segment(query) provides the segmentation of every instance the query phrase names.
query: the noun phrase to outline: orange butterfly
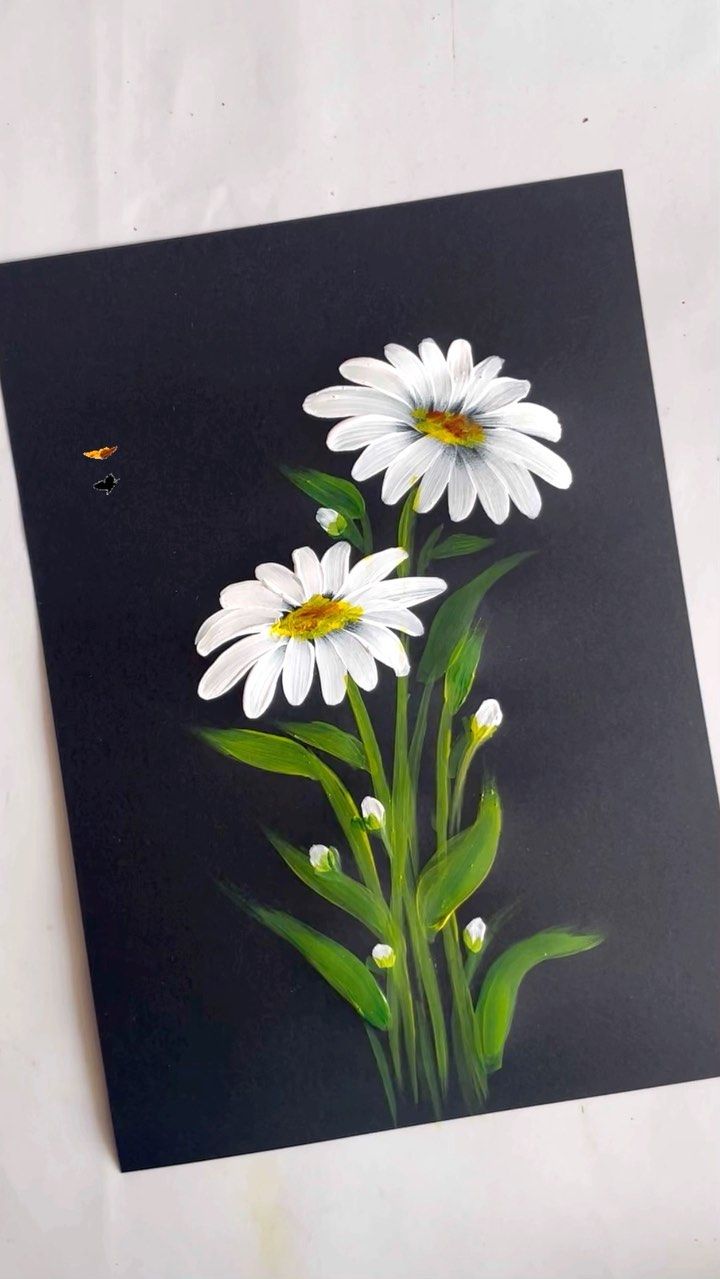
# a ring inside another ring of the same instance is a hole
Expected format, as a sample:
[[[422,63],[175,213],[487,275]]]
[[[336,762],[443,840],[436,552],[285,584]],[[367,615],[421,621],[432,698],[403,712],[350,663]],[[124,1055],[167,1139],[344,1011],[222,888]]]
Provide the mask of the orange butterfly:
[[[117,452],[118,446],[114,445],[115,446],[106,446],[96,449],[84,452],[82,456],[95,460],[104,460],[110,457]]]

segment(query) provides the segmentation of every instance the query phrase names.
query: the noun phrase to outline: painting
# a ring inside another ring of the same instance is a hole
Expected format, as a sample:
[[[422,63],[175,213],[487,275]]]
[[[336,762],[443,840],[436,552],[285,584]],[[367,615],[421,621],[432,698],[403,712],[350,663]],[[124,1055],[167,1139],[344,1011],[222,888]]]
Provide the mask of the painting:
[[[686,618],[621,176],[609,173],[0,267],[0,373],[30,553],[119,1162],[124,1170],[271,1148],[713,1075],[720,1061],[712,994],[717,975],[717,804]]]

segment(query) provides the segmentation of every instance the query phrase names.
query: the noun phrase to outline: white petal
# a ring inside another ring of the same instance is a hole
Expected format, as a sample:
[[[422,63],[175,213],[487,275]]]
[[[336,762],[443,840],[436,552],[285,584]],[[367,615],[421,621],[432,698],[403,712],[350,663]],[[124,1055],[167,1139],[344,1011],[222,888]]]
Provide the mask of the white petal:
[[[279,595],[292,606],[297,606],[303,602],[304,596],[301,585],[297,577],[285,566],[275,563],[269,562],[258,565],[256,569],[256,576],[261,583]]]
[[[428,407],[432,400],[432,384],[423,363],[414,352],[403,346],[396,344],[388,344],[385,348],[386,358],[392,363],[402,376],[414,403]]]
[[[220,602],[222,607],[227,609],[236,608],[250,608],[267,607],[271,609],[276,607],[283,608],[282,601],[279,595],[257,581],[250,580],[228,585],[220,592]]]
[[[327,638],[341,660],[349,674],[362,689],[369,691],[375,688],[378,680],[378,673],[374,658],[353,634],[347,630],[331,633]]]
[[[283,641],[264,633],[254,634],[241,639],[227,649],[215,660],[202,677],[198,689],[198,695],[204,700],[211,700],[224,694],[241,679],[260,657],[278,645],[282,645]]]
[[[476,502],[476,490],[463,456],[457,456],[449,483],[449,513],[452,521],[457,522],[467,518]]]
[[[489,382],[496,377],[505,362],[500,357],[491,356],[480,362],[474,367],[467,386],[462,407],[462,412],[471,412],[476,402]]]
[[[242,635],[260,631],[264,627],[281,617],[282,609],[279,600],[277,609],[222,609],[207,618],[199,629],[195,638],[195,644],[199,655],[206,656],[230,640],[238,638]]]
[[[290,705],[296,706],[301,704],[308,695],[312,681],[315,660],[314,644],[310,641],[292,637],[286,647],[282,672],[283,691]]]
[[[503,523],[507,519],[510,508],[509,497],[505,486],[495,473],[489,469],[481,454],[475,454],[468,462],[471,477],[479,498],[480,502],[490,519],[497,524]]]
[[[392,461],[417,440],[417,432],[413,431],[403,430],[386,435],[367,446],[352,467],[351,474],[357,480],[365,480],[386,469]]]
[[[419,513],[426,513],[435,506],[447,487],[454,464],[454,447],[442,447],[427,470],[419,486],[415,501],[415,510]]]
[[[556,414],[544,407],[527,401],[513,404],[483,416],[483,425],[490,429],[496,427],[505,427],[519,430],[529,435],[555,442],[561,438],[562,429]]]
[[[314,595],[321,594],[323,589],[323,575],[319,559],[314,551],[309,547],[300,547],[293,552],[293,563],[296,575],[304,592],[304,600]]]
[[[397,502],[424,474],[442,446],[437,440],[430,436],[420,436],[411,444],[391,463],[386,472],[382,488],[382,501],[391,505]]]
[[[496,454],[512,462],[519,463],[553,486],[563,489],[568,488],[572,481],[572,473],[566,462],[543,444],[518,431],[502,428],[488,434],[484,445],[490,456]]]
[[[481,389],[481,393],[477,398],[474,410],[477,414],[482,415],[515,403],[523,398],[529,393],[531,384],[527,381],[505,377],[500,379],[496,377]]]
[[[541,508],[541,496],[536,484],[526,469],[522,466],[508,461],[496,455],[487,454],[487,464],[499,477],[505,485],[512,500],[521,512],[530,518],[535,518],[539,515]]]
[[[370,555],[357,562],[350,571],[340,588],[339,593],[345,600],[366,591],[373,583],[378,583],[388,576],[397,566],[408,558],[408,553],[404,548],[394,547]]]
[[[320,638],[314,641],[317,667],[323,699],[327,705],[336,705],[342,702],[345,696],[346,688],[346,672],[345,667],[338,654],[327,638]]]
[[[323,583],[322,593],[328,595],[334,595],[338,592],[348,573],[351,548],[349,543],[342,541],[335,541],[324,554],[321,560]]]
[[[401,641],[393,631],[382,625],[367,621],[361,621],[353,632],[369,650],[374,658],[391,668],[398,677],[406,676],[410,669],[410,664],[404,647]]]
[[[424,627],[421,621],[408,609],[392,602],[375,602],[364,611],[363,618],[373,622],[387,626],[413,636],[421,636],[424,632]]]
[[[366,594],[359,597],[358,601],[366,610],[378,603],[383,608],[388,604],[397,604],[409,608],[432,599],[446,589],[446,582],[438,577],[408,576],[378,583],[369,588]]]
[[[278,645],[259,659],[247,677],[243,695],[243,709],[246,716],[252,719],[260,717],[268,707],[273,698],[283,665],[285,653],[285,645]]]
[[[326,442],[329,449],[336,452],[350,451],[367,446],[373,442],[386,436],[396,434],[401,428],[399,421],[395,422],[388,417],[369,415],[348,418],[336,424],[328,434]]]
[[[410,421],[410,415],[406,404],[397,398],[372,388],[348,386],[335,386],[312,394],[305,399],[303,407],[306,412],[312,415],[325,418],[345,418],[351,415],[372,414],[388,415],[394,419]]]
[[[473,358],[470,343],[463,339],[455,339],[448,348],[447,361],[452,380],[452,389],[450,403],[458,406],[462,401],[473,370]]]
[[[449,403],[452,390],[452,381],[447,362],[438,345],[433,339],[427,338],[422,341],[419,346],[419,353],[430,379],[433,393],[433,402],[436,409],[441,410],[446,409]]]
[[[371,387],[399,398],[408,407],[412,407],[412,399],[402,376],[392,367],[383,361],[367,357],[360,357],[346,361],[340,365],[339,371],[347,380],[367,387]]]

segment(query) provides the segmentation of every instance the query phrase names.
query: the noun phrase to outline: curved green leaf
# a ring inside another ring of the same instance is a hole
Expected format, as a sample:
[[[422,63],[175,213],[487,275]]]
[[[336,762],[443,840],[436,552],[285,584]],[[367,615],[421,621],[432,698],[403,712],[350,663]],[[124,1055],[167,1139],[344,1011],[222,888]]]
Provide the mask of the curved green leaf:
[[[264,907],[246,900],[240,891],[228,884],[220,884],[221,889],[241,908],[299,951],[311,966],[371,1025],[381,1030],[388,1030],[390,1023],[390,1012],[386,998],[378,983],[366,967],[354,954],[338,943],[284,912]]]
[[[241,762],[266,771],[306,777],[318,781],[318,760],[304,747],[297,742],[275,735],[250,729],[229,729],[225,730],[200,730],[200,737],[217,751]]]
[[[320,506],[326,506],[336,510],[348,519],[361,519],[365,513],[365,501],[358,487],[351,481],[309,468],[293,468],[281,466],[281,470],[287,479]]]
[[[493,564],[478,576],[446,598],[434,618],[417,672],[419,681],[427,683],[436,681],[447,669],[450,658],[457,643],[472,625],[477,610],[488,589],[508,572],[528,558],[534,552],[522,552],[507,557]]]
[[[520,983],[530,970],[545,960],[573,955],[597,947],[604,939],[601,934],[584,934],[564,929],[555,928],[542,931],[511,946],[491,965],[483,982],[475,1013],[477,1043],[488,1073],[498,1070],[502,1065],[504,1048],[511,1027]]]
[[[362,923],[380,940],[386,942],[392,936],[393,924],[389,911],[384,901],[378,899],[364,886],[340,871],[330,870],[319,872],[312,867],[308,855],[271,830],[266,829],[264,833],[283,860],[302,882],[319,895],[344,910]]]
[[[337,758],[353,767],[368,771],[368,762],[361,741],[356,737],[332,725],[319,721],[304,723],[280,722],[278,726],[288,735]]]
[[[454,534],[431,547],[429,554],[429,560],[439,560],[461,556],[478,552],[493,545],[494,539],[481,537],[469,534]]]
[[[438,850],[423,869],[418,881],[417,902],[420,918],[425,927],[436,932],[443,928],[449,917],[485,880],[495,860],[501,829],[502,814],[499,796],[493,784],[489,784],[482,794],[477,817],[473,825],[450,840],[445,850]]]

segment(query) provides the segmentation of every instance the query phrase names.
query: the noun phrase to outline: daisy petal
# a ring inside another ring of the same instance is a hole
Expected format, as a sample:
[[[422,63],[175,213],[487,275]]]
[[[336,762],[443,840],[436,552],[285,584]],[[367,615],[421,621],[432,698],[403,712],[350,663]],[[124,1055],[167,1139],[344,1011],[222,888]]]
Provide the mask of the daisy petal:
[[[269,636],[266,631],[242,638],[223,652],[212,664],[202,677],[198,689],[198,695],[204,700],[211,700],[222,695],[237,683],[262,656],[280,643],[279,639]]]
[[[485,414],[522,400],[529,393],[531,384],[525,380],[495,377],[482,388],[475,405],[475,412],[479,414]]]
[[[481,504],[490,519],[497,524],[503,523],[508,517],[510,506],[509,496],[503,483],[493,471],[489,468],[481,455],[475,455],[468,463],[470,474]]]
[[[490,456],[496,454],[512,462],[519,463],[553,486],[563,489],[568,488],[572,481],[572,473],[566,462],[543,444],[518,431],[500,428],[487,435],[485,446]]]
[[[433,339],[428,338],[420,342],[419,353],[431,381],[434,407],[439,410],[447,409],[452,391],[452,380],[448,364],[439,347]]]
[[[430,436],[421,436],[405,448],[388,467],[383,483],[381,496],[384,502],[391,505],[397,502],[424,474],[442,447],[438,441]]]
[[[378,679],[378,673],[374,658],[370,653],[350,631],[345,630],[332,633],[327,638],[345,667],[348,673],[363,690],[370,691],[376,687]]]
[[[360,481],[370,478],[386,468],[410,445],[417,439],[417,433],[405,430],[401,430],[391,434],[387,434],[366,447],[354,464],[351,471],[353,478]]]
[[[334,595],[338,592],[348,573],[351,548],[349,543],[342,541],[336,541],[324,554],[320,562],[322,570],[323,582],[322,593],[328,595]]]
[[[281,617],[282,609],[278,601],[277,609],[222,609],[207,618],[199,629],[195,638],[196,649],[200,655],[206,656],[230,640],[239,638],[243,635],[258,631]]]
[[[458,522],[466,518],[470,513],[477,497],[475,488],[463,457],[457,457],[448,485],[449,510],[450,517],[453,522]]]
[[[345,667],[338,654],[327,638],[320,638],[314,641],[316,660],[322,695],[326,705],[336,705],[342,702],[345,696],[346,688],[346,672]]]
[[[302,587],[297,577],[286,566],[275,563],[269,562],[258,565],[256,569],[256,576],[262,584],[279,595],[292,606],[297,606],[303,602],[304,598]]]
[[[500,371],[504,362],[499,356],[489,356],[474,367],[466,388],[465,395],[462,406],[462,412],[472,412],[479,397],[490,381],[495,378]]]
[[[457,404],[461,403],[473,370],[473,362],[472,349],[469,343],[463,339],[455,339],[450,345],[447,355],[447,362],[452,380],[451,404]]]
[[[344,419],[331,428],[326,440],[328,448],[335,452],[350,451],[364,447],[379,439],[396,433],[401,428],[401,424],[387,417],[368,415]]]
[[[521,466],[496,455],[487,457],[487,465],[500,479],[505,485],[511,499],[522,513],[530,518],[535,518],[539,515],[541,508],[541,496],[536,484],[527,470]]]
[[[429,406],[432,399],[432,384],[423,363],[415,353],[402,345],[394,344],[388,344],[385,348],[385,355],[389,362],[393,364],[403,378],[414,404],[419,405]]]
[[[341,375],[349,381],[393,395],[405,403],[407,407],[412,407],[412,401],[403,378],[395,369],[383,361],[367,357],[360,357],[343,362],[339,368]]]
[[[556,415],[545,407],[529,402],[519,402],[483,415],[483,425],[488,429],[503,427],[519,430],[526,434],[551,441],[556,442],[561,438],[562,428]]]
[[[379,583],[401,563],[408,559],[408,553],[404,548],[396,547],[369,555],[358,562],[350,571],[338,592],[346,599],[365,591],[375,583]]]
[[[432,509],[437,503],[447,487],[454,463],[453,452],[451,448],[442,448],[427,470],[419,486],[415,501],[415,510],[419,513],[425,513]]]
[[[391,668],[398,677],[406,676],[410,670],[410,664],[403,644],[396,634],[385,626],[367,621],[361,621],[353,632],[368,649],[375,659]]]
[[[259,659],[248,675],[243,692],[243,709],[246,716],[251,719],[260,718],[272,701],[283,666],[285,651],[285,645],[278,645]]]
[[[315,653],[313,643],[307,640],[292,637],[286,646],[282,674],[283,691],[289,704],[295,706],[300,705],[308,695],[312,681],[315,662]]]
[[[303,403],[303,408],[308,414],[325,418],[345,418],[352,415],[378,414],[409,422],[410,416],[406,403],[391,395],[371,388],[358,387],[346,385],[326,388],[308,396]]]
[[[292,555],[295,575],[298,579],[304,593],[303,598],[307,599],[314,595],[321,594],[323,589],[323,575],[320,563],[316,554],[310,547],[302,547],[295,550]]]
[[[413,636],[421,636],[424,632],[424,627],[421,621],[408,609],[389,601],[380,601],[365,608],[362,619],[387,626]]]
[[[279,595],[257,581],[250,580],[228,585],[220,592],[220,603],[223,608],[252,608],[267,607],[271,609],[278,607],[282,609],[283,605]]]
[[[359,601],[364,609],[368,610],[377,603],[383,608],[388,604],[399,604],[408,609],[432,599],[446,589],[446,581],[436,577],[412,577],[408,576],[381,582],[373,586]]]

